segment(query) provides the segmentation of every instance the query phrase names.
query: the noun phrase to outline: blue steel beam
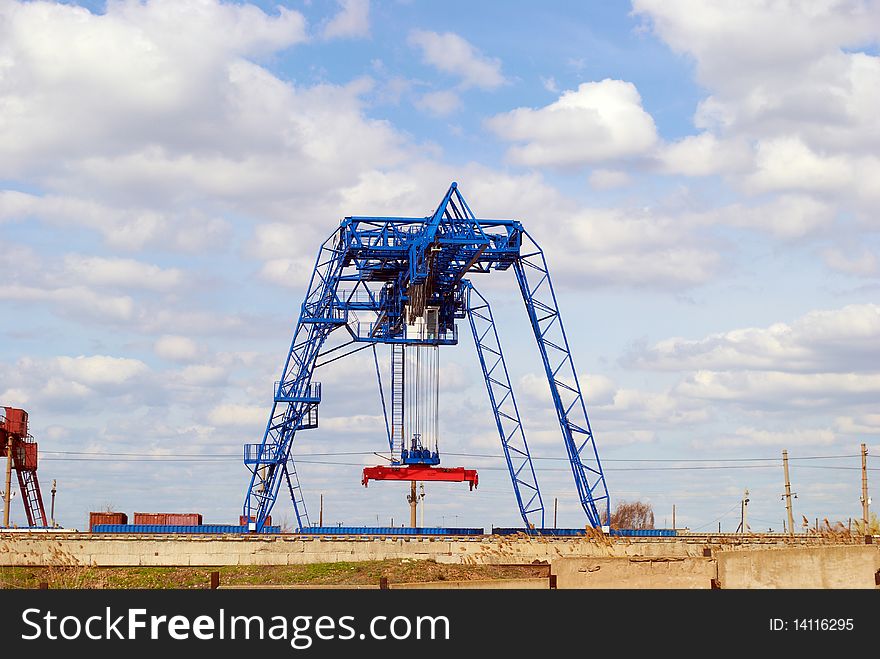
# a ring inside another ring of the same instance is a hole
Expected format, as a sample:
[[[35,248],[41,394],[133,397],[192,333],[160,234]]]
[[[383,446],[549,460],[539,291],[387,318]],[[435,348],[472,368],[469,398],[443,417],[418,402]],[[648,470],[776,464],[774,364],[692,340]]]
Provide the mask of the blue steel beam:
[[[543,251],[528,233],[523,231],[530,244],[523,246],[524,251],[514,265],[515,271],[527,312],[540,352],[581,504],[592,526],[599,527],[610,518],[610,499],[574,364]]]
[[[372,347],[380,397],[385,425],[387,439],[389,444],[389,448],[393,456],[394,448],[391,429],[388,417],[388,413],[386,405],[384,391],[376,348],[376,344],[373,342]]]
[[[465,280],[468,317],[488,394],[520,513],[527,528],[544,528],[544,506],[503,354],[496,326],[489,303],[469,281]]]

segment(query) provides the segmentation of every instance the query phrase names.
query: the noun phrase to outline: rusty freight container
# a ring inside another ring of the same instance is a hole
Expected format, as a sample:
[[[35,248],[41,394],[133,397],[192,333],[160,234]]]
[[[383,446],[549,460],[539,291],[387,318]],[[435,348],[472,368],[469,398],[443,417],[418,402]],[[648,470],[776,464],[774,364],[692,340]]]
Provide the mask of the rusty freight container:
[[[133,525],[166,525],[166,513],[153,513],[133,512]]]
[[[184,526],[198,526],[203,524],[202,515],[198,513],[166,513],[165,516],[166,520],[165,525]]]
[[[255,521],[255,517],[249,517],[241,514],[240,519],[240,526],[247,526],[250,521]],[[271,526],[272,522],[271,514],[266,519],[265,526]]]
[[[133,519],[134,525],[191,526],[202,525],[202,515],[198,513],[143,513],[135,512]]]
[[[96,525],[107,524],[128,524],[128,517],[126,513],[120,512],[90,512],[89,517],[89,530],[91,533]]]

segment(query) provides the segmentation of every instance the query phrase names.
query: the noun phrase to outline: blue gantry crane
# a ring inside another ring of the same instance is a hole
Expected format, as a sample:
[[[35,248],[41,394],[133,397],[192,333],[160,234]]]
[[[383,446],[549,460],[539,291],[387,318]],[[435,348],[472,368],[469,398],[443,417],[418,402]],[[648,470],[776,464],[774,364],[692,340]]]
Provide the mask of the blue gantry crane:
[[[252,474],[242,510],[254,531],[262,530],[283,486],[290,493],[300,529],[310,525],[301,483],[291,453],[297,431],[317,428],[322,385],[313,379],[316,368],[363,349],[372,348],[381,393],[383,389],[376,344],[391,345],[391,420],[385,412],[388,444],[393,456],[391,466],[364,471],[364,485],[369,477],[427,481],[434,472],[437,480],[476,480],[476,475],[439,468],[437,414],[438,346],[458,344],[458,320],[468,319],[519,511],[527,528],[544,528],[544,506],[491,307],[469,276],[513,269],[542,361],[581,504],[592,527],[600,527],[609,517],[609,495],[544,253],[518,220],[476,219],[454,181],[433,213],[425,217],[346,217],[320,248],[280,380],[276,384],[272,410],[262,441],[244,446],[244,462]],[[332,349],[322,350],[329,334],[342,328],[349,341]]]

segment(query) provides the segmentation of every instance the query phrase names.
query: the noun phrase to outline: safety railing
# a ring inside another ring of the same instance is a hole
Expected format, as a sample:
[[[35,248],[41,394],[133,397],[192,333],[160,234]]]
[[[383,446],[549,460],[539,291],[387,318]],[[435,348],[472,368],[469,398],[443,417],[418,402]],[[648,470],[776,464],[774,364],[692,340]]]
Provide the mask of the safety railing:
[[[278,461],[279,453],[279,449],[278,445],[270,444],[244,444],[244,464],[270,464]]]
[[[274,394],[276,402],[296,402],[319,403],[321,399],[321,382],[312,382],[301,392],[284,392],[281,387],[281,380],[274,382]]]
[[[360,322],[349,322],[348,327],[358,339],[371,340],[377,340],[381,339],[385,342],[429,345],[454,344],[458,343],[458,331],[455,325],[452,329],[433,333],[427,333],[422,336],[412,336],[388,337],[383,334],[384,325],[376,326],[376,323]]]

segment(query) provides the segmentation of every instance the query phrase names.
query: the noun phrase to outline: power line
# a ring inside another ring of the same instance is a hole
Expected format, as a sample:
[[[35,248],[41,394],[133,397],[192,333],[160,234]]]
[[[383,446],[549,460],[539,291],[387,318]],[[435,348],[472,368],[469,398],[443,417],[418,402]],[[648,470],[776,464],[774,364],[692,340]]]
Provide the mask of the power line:
[[[824,465],[802,465],[802,468],[819,468],[841,470],[861,470],[861,467],[840,466]],[[867,471],[880,471],[880,468],[868,468]]]
[[[65,455],[139,457],[156,458],[160,457],[179,458],[237,458],[241,457],[241,452],[231,453],[176,453],[166,456],[149,453],[116,452],[94,451],[66,451],[46,450],[40,454]],[[668,458],[611,458],[603,459],[602,463],[614,463],[618,462],[633,463],[707,463],[772,462],[778,467],[779,458],[763,457],[765,458],[728,458],[724,459]],[[793,457],[789,457],[790,461],[805,460],[859,458],[861,454],[839,454],[835,455],[820,455]],[[338,456],[375,455],[373,451],[353,451],[351,452],[335,452],[305,453],[301,456],[319,456],[323,457]],[[503,454],[462,453],[458,452],[445,452],[447,456],[495,459],[504,459]],[[532,456],[532,460],[569,461],[568,457],[546,456]]]
[[[41,460],[56,461],[82,461],[93,462],[136,463],[140,462],[221,463],[232,457],[238,458],[238,455],[212,456],[208,454],[197,457],[183,457],[127,454],[128,458],[102,457],[108,454],[88,454],[95,457],[42,457]],[[767,469],[779,468],[777,464],[749,464],[745,465],[703,465],[648,467],[633,467],[607,468],[606,471],[669,471]],[[363,463],[311,460],[306,457],[297,457],[295,463],[363,467]],[[827,465],[802,465],[806,467],[816,469],[857,470],[859,467],[851,467]],[[506,471],[508,467],[496,466],[481,466],[481,470]],[[551,468],[541,470],[547,472],[568,472],[568,468]],[[306,454],[310,456],[325,456],[346,455],[345,453],[330,453],[326,454]],[[358,453],[348,453],[348,455],[372,455],[372,453]],[[880,468],[869,468],[868,471],[880,471]]]
[[[690,530],[695,531],[715,523],[719,521],[735,510],[737,507],[741,506],[741,502],[737,502],[735,505],[718,517],[711,521],[694,527]]]
[[[677,463],[686,462],[747,462],[780,460],[777,458],[765,457],[763,458],[738,458],[716,459],[676,458],[630,458],[605,458],[600,461],[604,463],[613,462],[673,462]],[[838,455],[828,455],[810,456],[790,457],[789,460],[806,460],[827,459],[858,458],[861,454],[840,454]],[[467,457],[503,458],[503,455],[487,454],[453,453],[446,453],[449,455]],[[568,461],[568,457],[540,457],[532,456],[532,460],[557,460]]]
[[[119,456],[142,457],[166,457],[166,456],[161,454],[145,453],[112,452],[96,451],[61,451],[49,450],[45,451],[41,450],[40,455],[47,454],[99,456]],[[240,451],[235,453],[176,453],[167,456],[168,457],[206,457],[227,458],[231,457],[238,458],[243,454]],[[329,456],[334,455],[372,455],[372,452],[342,452],[322,453],[302,454],[305,455]]]

